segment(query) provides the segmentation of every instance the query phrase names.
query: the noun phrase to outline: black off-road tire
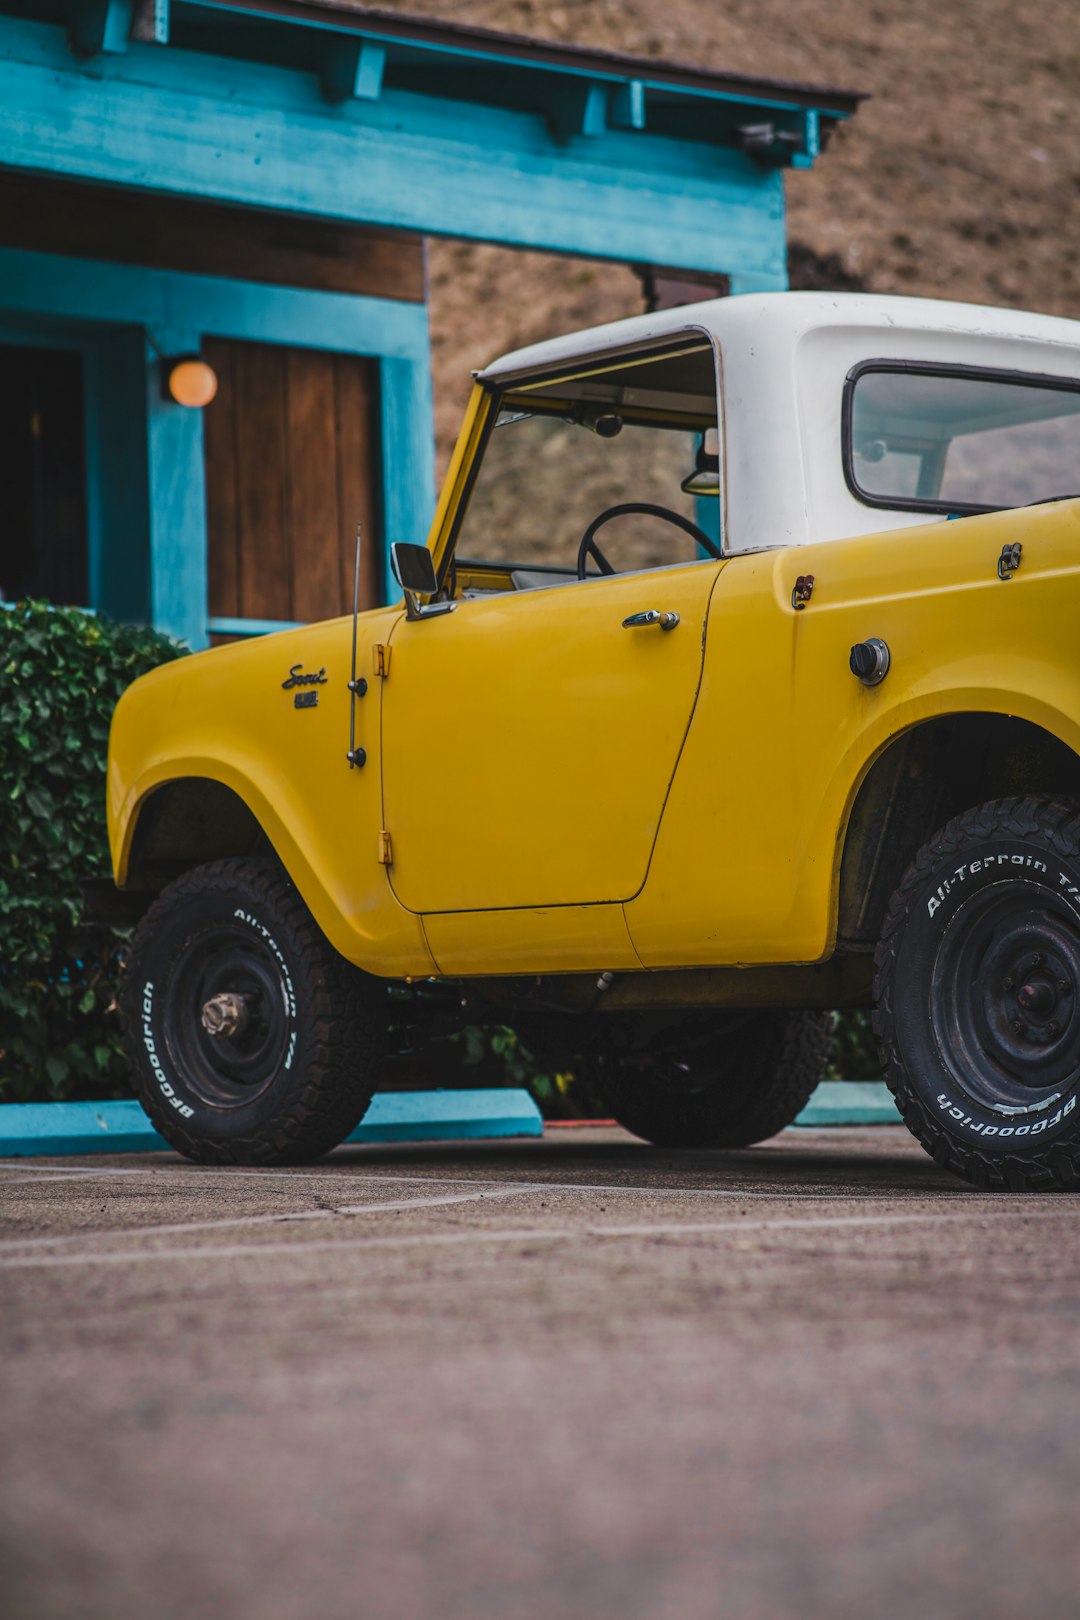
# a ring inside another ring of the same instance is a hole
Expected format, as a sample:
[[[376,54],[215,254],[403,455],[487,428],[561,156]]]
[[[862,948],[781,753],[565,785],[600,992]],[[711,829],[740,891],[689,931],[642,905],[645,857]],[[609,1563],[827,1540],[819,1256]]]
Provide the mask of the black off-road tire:
[[[236,858],[195,868],[166,888],[144,916],[131,942],[120,999],[126,1046],[139,1100],[157,1130],[180,1152],[201,1163],[280,1165],[314,1161],[342,1141],[361,1120],[380,1076],[386,1036],[385,988],[342,958],[327,942],[288,876],[274,860]],[[229,1039],[212,1036],[200,1022],[204,1004],[222,992],[239,994],[242,1027]]]
[[[669,1148],[740,1148],[766,1140],[791,1124],[806,1104],[825,1073],[830,1047],[830,1015],[819,1011],[759,1011],[689,1013],[657,1025],[648,1015],[625,1020],[622,1042],[600,1049],[590,1076],[619,1125],[654,1145]]]
[[[907,1126],[935,1160],[982,1189],[1020,1191],[1077,1188],[1080,1178],[1080,806],[1031,796],[988,802],[953,819],[919,851],[891,902],[876,955],[874,1022],[889,1084]]]

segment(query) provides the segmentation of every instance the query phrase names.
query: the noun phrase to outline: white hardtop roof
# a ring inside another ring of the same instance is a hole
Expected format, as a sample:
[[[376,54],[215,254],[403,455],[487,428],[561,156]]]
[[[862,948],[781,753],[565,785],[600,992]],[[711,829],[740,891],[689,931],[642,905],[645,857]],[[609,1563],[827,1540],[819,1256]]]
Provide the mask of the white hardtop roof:
[[[704,329],[719,341],[753,342],[755,330],[768,331],[773,346],[786,335],[792,347],[803,335],[817,329],[862,327],[896,331],[952,333],[1080,349],[1080,321],[1012,309],[927,299],[846,293],[786,292],[736,295],[613,322],[561,336],[505,354],[476,375],[481,382],[498,381],[516,375],[555,368],[586,355],[646,346],[686,331]]]

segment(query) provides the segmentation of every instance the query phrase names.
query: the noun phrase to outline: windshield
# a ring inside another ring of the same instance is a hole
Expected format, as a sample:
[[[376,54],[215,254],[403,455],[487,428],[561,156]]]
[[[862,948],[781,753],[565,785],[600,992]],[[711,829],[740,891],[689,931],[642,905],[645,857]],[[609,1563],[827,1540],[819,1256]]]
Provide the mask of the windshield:
[[[990,373],[890,368],[884,364],[862,370],[849,385],[848,425],[845,448],[847,478],[856,494],[871,504],[955,512],[1010,508],[1080,492],[1080,384]]]
[[[517,385],[502,395],[458,533],[457,558],[501,563],[512,568],[575,573],[581,536],[599,514],[625,503],[647,503],[695,523],[714,539],[719,535],[719,466],[714,365],[711,349],[698,340],[692,351],[589,370],[588,374]],[[698,560],[702,553],[693,537],[660,516],[636,513],[613,517],[597,535],[615,573]]]

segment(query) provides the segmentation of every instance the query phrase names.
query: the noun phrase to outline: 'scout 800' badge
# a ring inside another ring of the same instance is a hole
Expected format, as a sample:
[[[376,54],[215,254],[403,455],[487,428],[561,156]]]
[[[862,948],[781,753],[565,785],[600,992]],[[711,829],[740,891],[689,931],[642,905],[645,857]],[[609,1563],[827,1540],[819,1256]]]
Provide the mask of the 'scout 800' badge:
[[[327,683],[327,676],[324,666],[317,672],[303,673],[302,664],[298,663],[291,667],[288,677],[282,684],[282,690],[293,690],[299,688],[303,690],[295,690],[294,707],[298,709],[315,708],[318,704],[318,686]]]

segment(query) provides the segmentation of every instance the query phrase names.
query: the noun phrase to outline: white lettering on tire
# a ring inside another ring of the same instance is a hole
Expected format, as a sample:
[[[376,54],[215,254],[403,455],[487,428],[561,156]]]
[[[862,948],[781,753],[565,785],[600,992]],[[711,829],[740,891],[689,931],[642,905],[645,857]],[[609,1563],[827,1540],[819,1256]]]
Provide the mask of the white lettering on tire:
[[[1035,1136],[1055,1127],[1076,1108],[1078,1099],[1076,1095],[1072,1097],[1050,1117],[1021,1126],[1002,1126],[978,1123],[945,1093],[941,1091],[936,1099],[939,1108],[963,1130],[984,1139],[995,1138],[1003,1139],[1028,1135]]]
[[[154,984],[148,980],[143,989],[142,1020],[142,1031],[144,1044],[151,1067],[161,1093],[171,1105],[175,1109],[186,1119],[192,1118],[195,1110],[181,1100],[167,1079],[157,1054],[152,1025]]]
[[[1046,874],[1048,869],[1045,863],[1030,855],[999,853],[966,863],[956,868],[951,876],[944,878],[927,901],[928,916],[932,918],[943,902],[955,889],[965,883],[969,875],[975,875],[992,867],[996,868],[1004,865],[1019,867]],[[1063,875],[1060,880],[1064,885],[1069,881]],[[1080,896],[1080,890],[1074,889],[1069,891]]]
[[[291,1020],[296,1018],[296,999],[292,981],[285,957],[271,934],[258,919],[241,908],[236,908],[234,912],[235,917],[254,929],[269,947],[278,961],[283,980],[283,991],[286,1014]],[[289,1059],[285,1066],[290,1066],[295,1035],[289,1051]]]

